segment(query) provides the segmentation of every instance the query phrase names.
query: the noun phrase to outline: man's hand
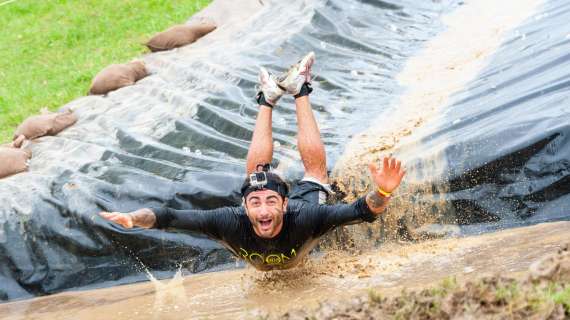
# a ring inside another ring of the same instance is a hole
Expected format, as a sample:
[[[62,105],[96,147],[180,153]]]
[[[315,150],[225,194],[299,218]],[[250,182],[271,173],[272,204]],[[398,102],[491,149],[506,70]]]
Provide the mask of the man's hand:
[[[136,227],[151,228],[153,227],[156,221],[156,216],[150,209],[144,208],[130,213],[110,212],[101,212],[99,213],[103,218],[121,225],[122,226],[129,229],[136,226]]]
[[[405,174],[405,170],[401,169],[401,161],[395,159],[390,157],[384,157],[382,170],[379,170],[375,163],[370,163],[369,168],[372,178],[377,188],[379,188],[388,193],[393,192],[400,184],[402,179]]]
[[[99,214],[104,218],[108,220],[116,223],[119,224],[125,228],[129,229],[133,227],[133,219],[131,215],[127,213],[113,212],[100,212]]]
[[[375,163],[368,164],[371,176],[375,185],[375,190],[371,191],[366,197],[366,201],[371,211],[375,214],[380,214],[386,207],[390,198],[378,191],[379,187],[384,193],[392,193],[400,184],[405,172],[401,167],[401,162],[394,158],[386,157],[383,160],[383,167],[380,171]]]

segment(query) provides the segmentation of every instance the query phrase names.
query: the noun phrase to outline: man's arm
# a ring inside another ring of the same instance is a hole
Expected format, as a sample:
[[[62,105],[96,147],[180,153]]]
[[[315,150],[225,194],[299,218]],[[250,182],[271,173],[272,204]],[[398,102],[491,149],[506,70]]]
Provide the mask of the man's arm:
[[[154,212],[150,209],[148,208],[143,208],[128,214],[132,219],[133,223],[133,227],[134,226],[145,228],[151,228],[155,226],[156,220],[156,216]]]
[[[237,217],[234,213],[235,208],[225,207],[212,210],[176,210],[168,208],[157,208],[153,209],[147,208],[140,209],[129,213],[111,212],[101,212],[100,215],[106,219],[119,224],[126,228],[138,227],[147,228],[158,228],[162,229],[169,228],[174,228],[200,232],[204,233],[216,238],[220,238],[224,231],[229,231],[236,228],[238,223]]]
[[[384,211],[387,206],[389,202],[390,198],[380,194],[379,193],[379,192],[375,190],[370,192],[369,192],[366,196],[365,200],[370,210],[374,215],[378,215]]]
[[[371,210],[365,197],[361,197],[352,203],[348,204],[324,205],[308,206],[301,209],[302,210],[308,210],[300,215],[297,224],[299,226],[304,226],[313,230],[315,236],[320,236],[335,228],[340,226],[365,222],[371,222],[375,221],[378,215]]]
[[[100,215],[104,218],[110,221],[117,223],[126,228],[140,227],[145,228],[151,228],[155,226],[156,220],[156,215],[151,209],[147,208],[143,208],[132,212],[127,213],[115,212],[100,212]]]
[[[306,209],[311,211],[306,216],[311,218],[300,222],[313,224],[315,232],[320,236],[331,229],[342,225],[358,223],[365,221],[370,222],[374,221],[385,209],[389,202],[391,194],[399,185],[405,173],[401,166],[401,162],[389,157],[383,159],[383,166],[381,171],[375,164],[370,164],[370,173],[376,187],[364,197],[358,199],[351,204],[345,204],[313,207]]]

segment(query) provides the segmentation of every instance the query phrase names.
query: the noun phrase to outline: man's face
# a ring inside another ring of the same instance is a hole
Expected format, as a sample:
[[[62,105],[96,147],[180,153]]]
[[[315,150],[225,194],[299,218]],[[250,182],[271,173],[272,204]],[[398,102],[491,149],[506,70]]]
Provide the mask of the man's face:
[[[256,234],[262,238],[272,238],[278,235],[282,228],[283,222],[283,216],[287,206],[287,199],[284,200],[276,191],[266,189],[252,192],[246,197],[245,205],[247,214]]]

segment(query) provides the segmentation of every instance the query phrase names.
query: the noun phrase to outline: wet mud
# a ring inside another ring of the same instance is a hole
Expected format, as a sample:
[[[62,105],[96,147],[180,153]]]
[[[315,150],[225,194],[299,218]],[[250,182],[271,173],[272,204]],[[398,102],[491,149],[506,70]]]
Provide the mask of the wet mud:
[[[384,296],[379,290],[371,289],[367,296],[361,295],[349,300],[321,303],[317,309],[310,311],[299,309],[289,311],[280,316],[268,318],[292,319],[382,319],[386,318],[407,319],[556,319],[568,319],[570,315],[570,244],[569,243],[533,262],[523,276],[514,277],[510,275],[499,274],[482,276],[478,279],[458,282],[455,276],[447,277],[440,283],[421,290],[404,290],[396,296]]]
[[[102,314],[112,319],[177,319],[200,318],[222,319],[253,318],[257,316],[280,315],[290,310],[302,308],[308,310],[315,308],[322,302],[335,303],[351,299],[356,295],[367,294],[370,288],[385,296],[397,295],[404,287],[408,290],[421,289],[454,275],[460,281],[474,280],[483,276],[503,275],[514,276],[523,274],[534,261],[557,250],[570,241],[570,222],[558,222],[513,229],[477,236],[427,241],[414,244],[391,244],[375,250],[352,254],[337,252],[314,256],[303,266],[289,271],[261,272],[250,269],[217,272],[183,277],[179,275],[170,280],[159,281],[153,280],[145,283],[88,291],[66,292],[46,297],[0,305],[0,317],[14,319],[99,319]]]

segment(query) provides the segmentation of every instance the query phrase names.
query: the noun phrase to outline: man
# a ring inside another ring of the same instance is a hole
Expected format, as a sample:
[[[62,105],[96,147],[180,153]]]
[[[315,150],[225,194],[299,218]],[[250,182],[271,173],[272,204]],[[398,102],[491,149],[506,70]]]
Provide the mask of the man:
[[[257,97],[259,108],[251,144],[247,157],[247,177],[242,187],[243,205],[239,207],[225,207],[207,211],[201,210],[175,210],[168,208],[153,209],[145,208],[130,213],[102,212],[100,216],[129,228],[135,227],[152,228],[177,228],[201,232],[221,242],[235,255],[247,261],[260,270],[283,269],[295,266],[314,247],[321,236],[338,226],[366,221],[371,223],[385,209],[391,194],[399,185],[405,173],[400,162],[393,158],[384,158],[381,171],[374,163],[369,165],[371,176],[376,187],[372,192],[350,204],[324,205],[330,191],[326,167],[326,156],[323,142],[309,102],[309,95],[312,91],[311,84],[311,67],[316,56],[311,52],[282,76],[275,78],[262,67],[259,76],[261,90]],[[305,170],[305,177],[289,191],[288,185],[269,168],[273,153],[272,124],[272,111],[278,100],[285,93],[294,95],[298,128],[298,147]]]

